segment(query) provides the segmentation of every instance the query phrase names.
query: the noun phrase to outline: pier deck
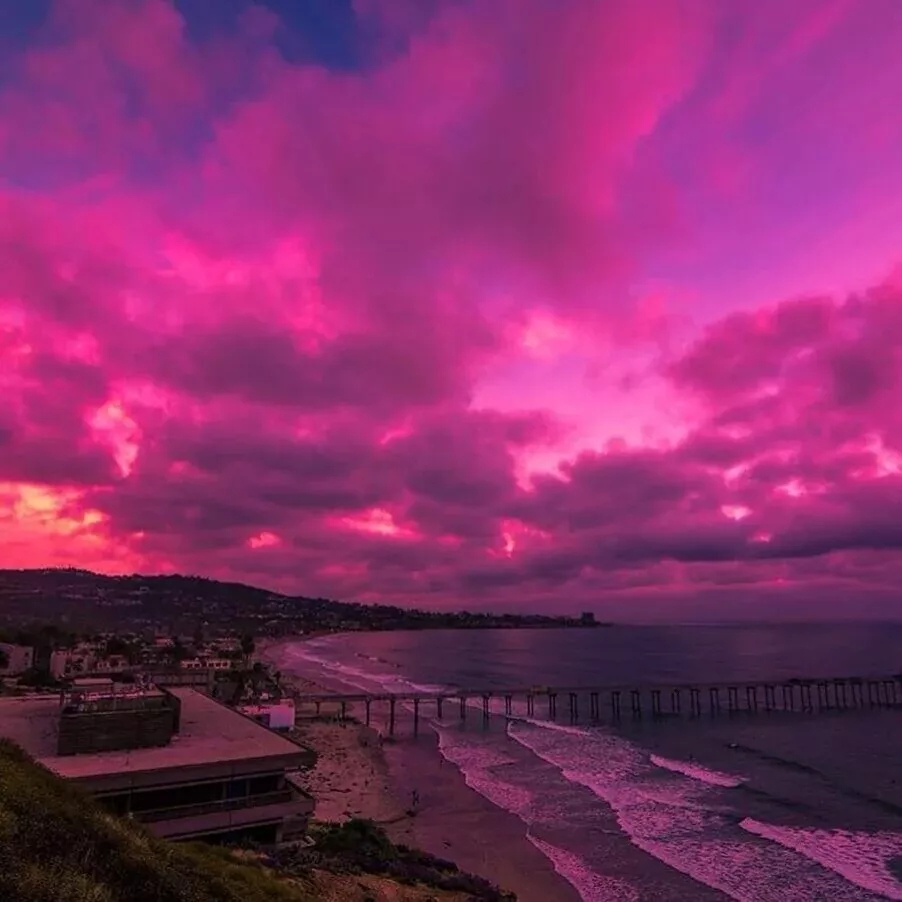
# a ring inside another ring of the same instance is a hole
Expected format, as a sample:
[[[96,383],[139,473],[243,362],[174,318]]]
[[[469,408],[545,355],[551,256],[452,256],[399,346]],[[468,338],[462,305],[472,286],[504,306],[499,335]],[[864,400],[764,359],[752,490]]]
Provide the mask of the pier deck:
[[[370,724],[373,705],[388,705],[388,733],[395,733],[398,704],[407,704],[413,707],[413,728],[417,732],[421,715],[428,714],[442,720],[445,714],[445,704],[457,702],[457,718],[464,721],[476,707],[486,721],[492,716],[535,716],[537,709],[552,720],[558,719],[558,699],[566,701],[566,719],[573,723],[580,722],[582,714],[589,723],[617,723],[626,717],[638,720],[648,715],[653,719],[725,714],[783,712],[813,713],[853,709],[902,707],[902,674],[891,675],[802,678],[756,681],[590,686],[522,686],[514,688],[464,688],[439,692],[377,692],[298,694],[294,699],[299,713],[311,706],[319,714],[324,704],[337,705],[341,717],[346,717],[348,705],[364,705],[366,723]],[[492,710],[492,701],[504,702],[504,711]]]

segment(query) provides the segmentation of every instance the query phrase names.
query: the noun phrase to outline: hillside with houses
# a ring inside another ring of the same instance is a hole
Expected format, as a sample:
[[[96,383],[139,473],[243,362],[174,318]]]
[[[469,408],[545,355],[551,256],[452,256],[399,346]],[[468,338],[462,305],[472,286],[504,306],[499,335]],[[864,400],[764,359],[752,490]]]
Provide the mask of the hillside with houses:
[[[110,576],[73,568],[58,569],[0,570],[0,626],[14,627],[26,623],[58,623],[76,631],[90,630],[131,631],[145,636],[163,633],[167,635],[191,634],[200,626],[212,635],[220,632],[275,636],[331,631],[463,628],[550,628],[599,626],[591,612],[575,617],[511,613],[439,612],[280,594],[252,586],[185,575],[138,575]]]

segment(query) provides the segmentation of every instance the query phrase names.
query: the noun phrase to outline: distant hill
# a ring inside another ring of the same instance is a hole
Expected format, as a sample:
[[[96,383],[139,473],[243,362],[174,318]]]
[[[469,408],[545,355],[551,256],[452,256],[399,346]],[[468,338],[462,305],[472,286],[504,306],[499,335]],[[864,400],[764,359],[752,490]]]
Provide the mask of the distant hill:
[[[117,628],[126,626],[167,628],[177,626],[194,628],[198,622],[223,620],[233,614],[265,614],[275,602],[283,602],[286,596],[242,584],[221,582],[200,577],[177,575],[148,576],[139,574],[110,576],[74,568],[49,568],[25,570],[0,569],[0,618],[9,623],[28,621],[59,621],[76,627]],[[294,599],[293,606],[303,608],[310,599]]]
[[[534,615],[434,612],[383,605],[336,601],[328,599],[286,595],[243,584],[182,575],[140,575],[108,576],[74,568],[0,570],[0,624],[13,625],[38,622],[58,622],[76,629],[101,629],[164,630],[190,634],[200,624],[262,634],[286,634],[303,630],[479,628],[521,628],[599,626],[594,620]]]

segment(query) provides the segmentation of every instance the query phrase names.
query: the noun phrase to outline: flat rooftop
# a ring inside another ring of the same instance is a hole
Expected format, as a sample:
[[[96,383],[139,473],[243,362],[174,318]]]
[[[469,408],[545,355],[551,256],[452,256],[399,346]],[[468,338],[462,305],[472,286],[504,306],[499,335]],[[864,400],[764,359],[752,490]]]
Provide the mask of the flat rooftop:
[[[60,756],[56,754],[60,707],[59,696],[0,698],[0,736],[13,740],[41,764],[63,777],[75,779],[132,772],[139,772],[300,754],[304,751],[295,743],[191,688],[174,687],[169,690],[181,700],[180,729],[169,744],[161,747]]]

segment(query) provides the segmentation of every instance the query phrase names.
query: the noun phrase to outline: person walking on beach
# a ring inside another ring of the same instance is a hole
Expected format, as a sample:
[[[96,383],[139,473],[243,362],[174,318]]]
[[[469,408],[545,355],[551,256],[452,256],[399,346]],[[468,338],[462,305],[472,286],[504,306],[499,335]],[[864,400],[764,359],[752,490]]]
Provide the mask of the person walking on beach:
[[[412,793],[412,810],[417,811],[419,804],[420,798],[419,791],[415,788]]]

